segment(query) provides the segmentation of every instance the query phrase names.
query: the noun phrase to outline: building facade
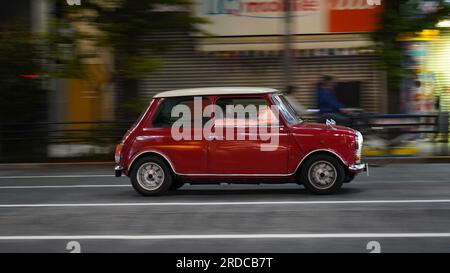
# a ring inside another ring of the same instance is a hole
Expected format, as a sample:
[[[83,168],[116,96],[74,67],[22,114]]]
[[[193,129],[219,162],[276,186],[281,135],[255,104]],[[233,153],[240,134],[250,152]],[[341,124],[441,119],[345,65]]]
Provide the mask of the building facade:
[[[202,25],[205,35],[191,35],[187,33],[173,33],[149,37],[149,39],[165,39],[176,45],[163,56],[163,65],[160,70],[145,77],[140,84],[140,96],[148,100],[156,93],[172,89],[211,86],[260,86],[271,87],[283,90],[285,72],[283,59],[285,26],[283,0],[196,0],[194,9],[197,16],[207,19],[210,23]],[[370,5],[366,1],[310,0],[291,0],[291,53],[292,77],[290,85],[295,86],[295,95],[306,108],[315,108],[314,88],[321,75],[328,74],[333,75],[341,86],[340,96],[348,99],[350,106],[360,107],[369,112],[384,112],[386,104],[385,81],[383,73],[377,66],[377,58],[370,49],[371,41],[367,34],[377,27],[377,18],[382,6]]]

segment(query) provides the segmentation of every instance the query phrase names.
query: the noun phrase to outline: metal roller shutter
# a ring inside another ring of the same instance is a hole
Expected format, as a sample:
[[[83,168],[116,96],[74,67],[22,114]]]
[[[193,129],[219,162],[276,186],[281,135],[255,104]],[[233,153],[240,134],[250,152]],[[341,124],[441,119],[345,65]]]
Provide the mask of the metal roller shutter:
[[[247,86],[270,87],[282,90],[283,84],[282,52],[276,51],[244,52],[203,52],[196,49],[195,44],[195,38],[178,33],[163,37],[169,41],[177,44],[163,56],[163,66],[157,71],[146,76],[140,83],[140,96],[148,100],[156,93],[169,90],[185,88],[220,86]],[[314,108],[314,86],[321,74],[330,74],[336,77],[338,81],[361,81],[361,105],[367,112],[379,112],[383,110],[384,90],[382,73],[376,70],[376,58],[372,56],[296,56],[293,66],[294,73],[293,78],[294,84],[297,88],[296,96],[303,105],[308,108]]]

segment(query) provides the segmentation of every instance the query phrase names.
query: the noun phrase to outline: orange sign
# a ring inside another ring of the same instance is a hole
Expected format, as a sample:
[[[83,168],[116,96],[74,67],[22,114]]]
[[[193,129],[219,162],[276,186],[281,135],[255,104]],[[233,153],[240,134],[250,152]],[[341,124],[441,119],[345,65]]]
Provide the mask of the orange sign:
[[[379,25],[378,20],[378,16],[382,9],[381,5],[368,4],[372,1],[364,0],[329,0],[329,32],[369,32],[377,29]]]

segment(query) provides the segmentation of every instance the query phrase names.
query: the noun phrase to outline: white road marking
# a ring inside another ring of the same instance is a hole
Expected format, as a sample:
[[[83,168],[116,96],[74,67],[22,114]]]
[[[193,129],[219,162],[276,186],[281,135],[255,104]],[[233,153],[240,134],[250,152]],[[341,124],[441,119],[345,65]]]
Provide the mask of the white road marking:
[[[59,235],[15,236],[0,236],[0,240],[173,240],[224,239],[305,239],[336,238],[433,238],[431,237],[437,238],[450,237],[450,233],[302,233],[298,234],[209,234],[175,235]]]
[[[0,208],[16,208],[39,207],[107,207],[130,206],[215,206],[238,205],[324,205],[335,204],[333,205],[346,204],[404,204],[437,203],[450,203],[450,199],[438,199],[434,200],[429,200],[347,200],[339,201],[341,200],[331,201],[261,201],[229,202],[151,202],[107,203],[56,203],[24,204],[0,204]]]
[[[98,175],[93,174],[91,175],[44,175],[38,176],[40,175],[30,176],[0,176],[0,179],[30,179],[49,178],[86,178],[105,177],[116,177],[112,174],[107,174],[109,175],[103,174],[96,174]]]
[[[104,188],[117,187],[129,187],[132,185],[125,184],[116,184],[112,185],[48,185],[28,186],[0,186],[0,189],[37,189],[56,188],[101,188],[106,187]]]

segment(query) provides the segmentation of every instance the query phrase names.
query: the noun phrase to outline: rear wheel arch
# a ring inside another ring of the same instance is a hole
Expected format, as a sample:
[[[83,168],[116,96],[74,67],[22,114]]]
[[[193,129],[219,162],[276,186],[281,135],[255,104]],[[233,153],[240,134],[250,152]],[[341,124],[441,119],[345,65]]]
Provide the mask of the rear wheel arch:
[[[129,167],[128,174],[130,174],[135,166],[136,166],[136,162],[137,162],[141,159],[147,157],[155,157],[161,160],[165,163],[166,163],[170,170],[173,176],[176,176],[176,174],[170,161],[166,157],[159,153],[151,151],[147,152],[145,152],[139,155],[135,158],[133,160]]]

